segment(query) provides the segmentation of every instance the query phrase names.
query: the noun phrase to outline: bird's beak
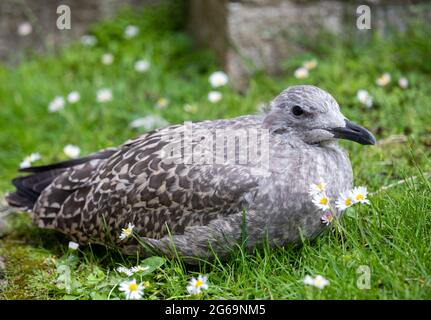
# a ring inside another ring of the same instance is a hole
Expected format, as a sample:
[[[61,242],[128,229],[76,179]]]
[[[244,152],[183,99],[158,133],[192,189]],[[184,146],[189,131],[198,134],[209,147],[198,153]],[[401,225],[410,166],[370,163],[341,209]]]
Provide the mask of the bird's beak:
[[[338,127],[328,130],[332,132],[335,138],[351,140],[364,145],[375,145],[376,141],[375,137],[371,134],[372,133],[365,128],[354,123],[349,121],[350,120],[345,119],[345,127]]]

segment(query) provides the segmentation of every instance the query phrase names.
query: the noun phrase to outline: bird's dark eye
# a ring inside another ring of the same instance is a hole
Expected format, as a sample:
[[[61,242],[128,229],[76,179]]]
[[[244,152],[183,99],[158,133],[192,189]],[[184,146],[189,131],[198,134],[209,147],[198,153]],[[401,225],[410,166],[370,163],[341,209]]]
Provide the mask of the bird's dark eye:
[[[300,116],[304,114],[304,110],[299,106],[294,106],[292,109],[292,113],[296,116]]]

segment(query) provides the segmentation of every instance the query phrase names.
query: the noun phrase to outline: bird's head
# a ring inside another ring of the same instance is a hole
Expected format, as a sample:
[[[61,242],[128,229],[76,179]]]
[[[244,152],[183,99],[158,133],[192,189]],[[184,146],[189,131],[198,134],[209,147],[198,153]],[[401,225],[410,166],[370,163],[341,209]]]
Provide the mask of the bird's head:
[[[287,88],[271,102],[270,109],[264,120],[264,125],[273,134],[282,134],[286,133],[294,136],[300,139],[307,144],[315,144],[336,139],[344,139],[351,140],[364,145],[372,145],[376,143],[374,136],[366,129],[348,120],[341,112],[338,104],[334,98],[327,92],[317,87],[309,85],[299,85]]]

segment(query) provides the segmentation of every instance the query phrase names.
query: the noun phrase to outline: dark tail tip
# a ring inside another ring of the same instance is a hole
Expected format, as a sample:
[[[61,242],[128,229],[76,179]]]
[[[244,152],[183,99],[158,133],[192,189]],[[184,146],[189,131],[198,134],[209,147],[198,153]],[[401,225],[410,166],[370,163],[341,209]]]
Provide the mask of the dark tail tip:
[[[32,210],[38,198],[43,190],[54,180],[58,173],[55,169],[51,171],[36,173],[31,175],[18,177],[12,180],[12,184],[16,187],[16,191],[7,195],[6,200],[10,206],[22,209],[23,210]]]
[[[5,199],[9,206],[17,208],[24,211],[28,211],[32,210],[35,203],[35,201],[19,194],[19,192],[13,192],[15,193],[10,193],[6,195]]]

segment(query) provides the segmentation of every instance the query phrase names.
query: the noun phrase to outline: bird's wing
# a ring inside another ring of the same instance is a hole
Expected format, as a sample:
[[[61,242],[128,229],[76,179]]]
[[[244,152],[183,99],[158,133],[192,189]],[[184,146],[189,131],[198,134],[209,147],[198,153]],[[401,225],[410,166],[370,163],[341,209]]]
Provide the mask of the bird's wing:
[[[227,163],[221,164],[196,163],[194,158],[190,163],[178,163],[166,161],[166,148],[168,144],[177,146],[177,151],[181,150],[183,160],[190,156],[183,142],[183,137],[175,134],[183,130],[182,126],[174,126],[153,132],[127,142],[114,154],[105,161],[88,163],[74,169],[69,175],[88,177],[79,187],[64,174],[44,192],[38,202],[42,204],[49,205],[68,188],[72,185],[76,190],[60,203],[61,207],[56,218],[56,227],[69,234],[74,234],[82,241],[90,237],[104,237],[106,229],[117,232],[129,222],[134,224],[141,235],[151,238],[159,238],[169,233],[181,234],[187,226],[198,225],[205,225],[215,218],[239,211],[245,204],[245,195],[252,193],[260,178],[253,173],[253,168],[246,164]],[[243,117],[239,120],[206,121],[193,125],[193,130],[205,130],[212,133],[221,128],[245,128],[256,124],[257,119]],[[199,135],[193,136],[191,140],[192,151],[197,146],[204,150],[208,146]]]

